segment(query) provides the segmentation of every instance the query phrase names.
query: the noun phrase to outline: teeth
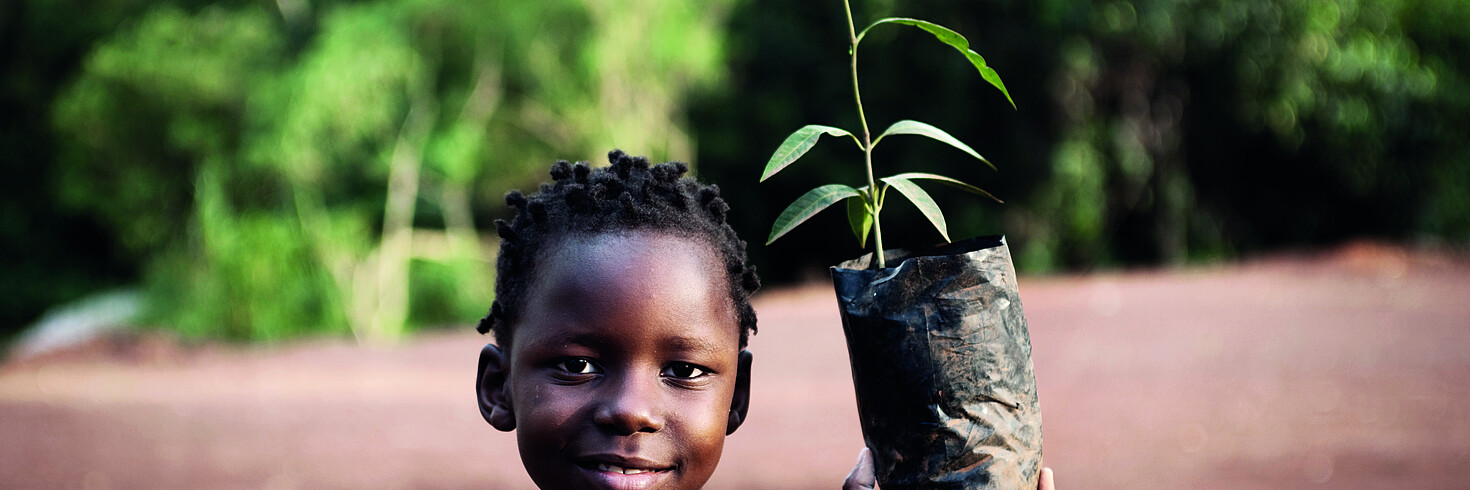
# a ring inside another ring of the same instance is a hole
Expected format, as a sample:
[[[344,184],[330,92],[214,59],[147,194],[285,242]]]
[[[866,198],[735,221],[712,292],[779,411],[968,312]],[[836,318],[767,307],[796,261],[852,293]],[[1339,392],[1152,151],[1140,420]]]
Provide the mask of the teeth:
[[[596,467],[599,471],[626,474],[639,474],[649,472],[652,470],[628,468],[605,464],[600,464]]]

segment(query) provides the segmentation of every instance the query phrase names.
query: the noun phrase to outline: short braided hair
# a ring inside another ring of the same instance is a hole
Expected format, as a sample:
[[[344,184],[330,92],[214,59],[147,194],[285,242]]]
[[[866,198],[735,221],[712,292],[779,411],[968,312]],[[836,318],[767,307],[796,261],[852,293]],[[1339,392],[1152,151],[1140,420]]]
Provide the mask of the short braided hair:
[[[476,329],[482,334],[492,330],[497,344],[507,347],[518,316],[534,281],[539,253],[566,236],[640,230],[663,232],[708,243],[720,259],[739,325],[739,345],[743,348],[756,328],[756,317],[748,298],[761,286],[753,266],[746,266],[745,244],[725,221],[729,206],[719,195],[719,186],[700,184],[690,177],[683,177],[689,167],[681,162],[669,162],[650,167],[647,158],[629,156],[617,149],[607,154],[612,166],[593,169],[585,162],[558,161],[549,169],[553,182],[542,183],[539,192],[528,197],[516,190],[506,194],[506,203],[517,211],[511,222],[497,219],[495,223],[501,242],[496,268],[495,301]]]

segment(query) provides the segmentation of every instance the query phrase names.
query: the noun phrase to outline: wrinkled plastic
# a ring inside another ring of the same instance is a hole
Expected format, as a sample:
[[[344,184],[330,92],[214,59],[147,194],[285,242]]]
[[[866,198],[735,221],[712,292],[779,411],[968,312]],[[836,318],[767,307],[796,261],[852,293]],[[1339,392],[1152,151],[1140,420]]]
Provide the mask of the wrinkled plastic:
[[[1031,357],[1031,346],[1010,256],[1003,236],[979,237],[922,251],[889,250],[884,254],[889,269],[871,269],[872,253],[831,268],[847,340],[865,443],[873,451],[879,487],[891,490],[911,488],[1036,489],[1041,457],[1041,421]]]

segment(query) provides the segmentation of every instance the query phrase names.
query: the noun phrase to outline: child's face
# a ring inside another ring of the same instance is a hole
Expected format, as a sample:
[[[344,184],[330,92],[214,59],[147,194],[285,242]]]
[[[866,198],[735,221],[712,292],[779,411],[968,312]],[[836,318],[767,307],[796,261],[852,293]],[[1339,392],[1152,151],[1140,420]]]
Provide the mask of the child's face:
[[[699,488],[710,478],[721,454],[725,435],[738,425],[749,393],[741,377],[748,376],[750,358],[739,349],[738,324],[718,260],[708,244],[657,233],[637,232],[574,238],[561,245],[537,267],[537,280],[512,335],[504,392],[513,415],[522,462],[534,481],[543,488]]]

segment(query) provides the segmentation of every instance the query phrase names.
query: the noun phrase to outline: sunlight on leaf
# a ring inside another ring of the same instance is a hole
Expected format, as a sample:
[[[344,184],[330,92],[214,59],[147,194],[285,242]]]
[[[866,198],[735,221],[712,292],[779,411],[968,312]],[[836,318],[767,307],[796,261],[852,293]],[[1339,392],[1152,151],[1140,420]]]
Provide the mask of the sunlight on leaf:
[[[768,245],[817,213],[840,200],[850,197],[861,196],[857,190],[849,186],[838,184],[830,184],[813,189],[797,199],[778,216],[766,243]]]
[[[970,147],[947,133],[929,124],[911,120],[904,120],[895,123],[887,129],[873,142],[874,146],[885,137],[892,134],[909,134],[925,136],[950,145],[957,148],[978,159],[995,169],[994,165]]]
[[[975,67],[984,79],[1004,94],[1010,104],[1015,108],[1015,104],[997,72],[990,68],[982,56],[970,49],[969,41],[963,36],[952,30],[931,22],[909,18],[883,18],[866,27],[857,37],[859,43],[868,31],[879,24],[892,23],[913,26],[929,32],[942,42],[946,43],[962,53]]]
[[[839,128],[819,125],[808,125],[789,135],[786,139],[772,156],[765,168],[760,180],[762,182],[790,164],[802,156],[813,147],[822,134],[834,136],[847,136],[852,137],[851,133]]]
[[[911,201],[937,229],[946,242],[950,241],[947,231],[947,226],[943,215],[938,206],[929,195],[929,194],[917,185],[903,178],[888,177],[881,180],[896,189]]]
[[[987,197],[1001,203],[1005,202],[986,191],[970,184],[948,177],[940,175],[927,173],[915,173],[898,174],[881,180],[887,181],[887,179],[898,179],[909,180],[918,179],[935,180],[946,185],[964,190],[971,193]]]

